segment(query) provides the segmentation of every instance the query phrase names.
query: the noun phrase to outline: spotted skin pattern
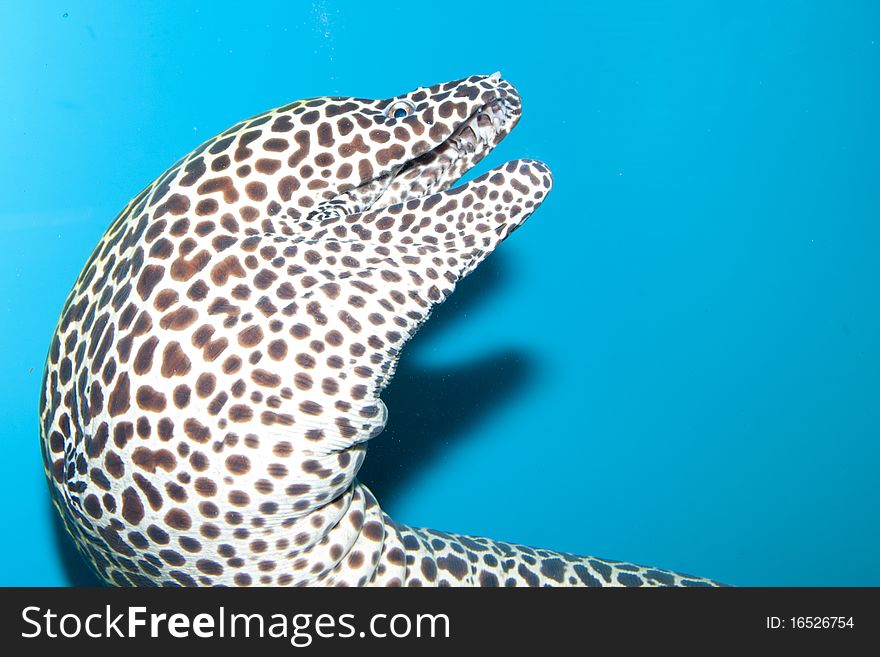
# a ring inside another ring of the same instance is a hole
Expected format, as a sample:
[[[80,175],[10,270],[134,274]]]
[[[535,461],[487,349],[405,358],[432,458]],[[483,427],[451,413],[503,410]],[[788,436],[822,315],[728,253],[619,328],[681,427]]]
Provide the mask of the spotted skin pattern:
[[[40,404],[42,452],[54,502],[80,552],[106,583],[120,585],[522,586],[709,585],[713,582],[668,571],[404,526],[386,516],[370,491],[356,479],[368,442],[382,431],[388,414],[379,396],[393,374],[402,346],[463,278],[542,203],[552,184],[547,166],[533,160],[513,160],[453,190],[451,185],[505,137],[521,116],[518,92],[496,73],[440,84],[386,100],[328,97],[299,101],[243,121],[196,148],[135,197],[114,221],[87,262],[63,308],[47,361]]]

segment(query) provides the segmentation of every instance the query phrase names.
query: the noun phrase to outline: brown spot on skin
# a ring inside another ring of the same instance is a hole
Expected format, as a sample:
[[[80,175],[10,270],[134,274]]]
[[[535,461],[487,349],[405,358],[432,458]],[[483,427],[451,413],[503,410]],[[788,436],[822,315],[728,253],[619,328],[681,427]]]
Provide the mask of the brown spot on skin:
[[[282,152],[289,148],[289,143],[286,139],[276,138],[270,138],[264,142],[263,147],[265,150],[273,152]]]
[[[235,475],[243,475],[250,471],[251,466],[250,461],[245,455],[230,455],[226,460],[225,464],[228,471]]]
[[[467,562],[453,554],[444,557],[437,558],[437,564],[440,569],[448,571],[452,576],[459,580],[463,579],[467,574],[469,572]]]
[[[421,572],[427,581],[432,582],[436,579],[437,573],[437,569],[435,561],[428,557],[423,557],[421,563]]]
[[[133,478],[136,484],[146,496],[151,508],[155,511],[161,509],[163,502],[163,498],[161,494],[152,484],[149,480],[139,473],[134,473]]]
[[[181,537],[179,540],[181,547],[186,551],[190,553],[196,553],[201,552],[202,548],[201,544],[197,540],[190,537]]]
[[[391,549],[388,553],[388,561],[393,565],[405,565],[405,556],[404,551],[396,547]]]
[[[210,497],[215,495],[217,491],[216,483],[212,480],[201,476],[194,481],[194,488],[199,495],[206,497]]]
[[[238,357],[233,355],[226,358],[222,365],[222,369],[224,373],[229,374],[233,374],[239,370],[242,365],[242,360]]]
[[[163,412],[166,406],[166,400],[165,395],[148,385],[145,385],[138,388],[136,395],[136,401],[138,405],[142,410],[156,412]]]
[[[268,353],[271,359],[277,361],[285,360],[288,349],[286,343],[282,340],[274,340],[268,344]]]
[[[158,219],[168,212],[176,216],[182,215],[189,209],[190,205],[188,197],[174,193],[166,201],[157,207],[154,215],[154,219]]]
[[[199,279],[191,285],[187,292],[187,297],[193,301],[201,301],[206,298],[210,290],[207,284],[203,280]]]
[[[115,417],[127,412],[130,407],[130,387],[128,374],[124,372],[119,375],[116,385],[110,395],[108,403],[108,411],[111,416]]]
[[[259,344],[263,338],[263,331],[259,325],[253,325],[241,331],[238,335],[238,342],[242,347],[251,348]]]
[[[278,117],[273,123],[271,129],[272,132],[288,132],[293,129],[293,125],[291,122],[291,117],[286,114]]]
[[[190,529],[192,522],[188,513],[182,509],[176,508],[169,510],[164,519],[165,523],[171,528],[179,530],[186,530]]]
[[[181,186],[191,186],[205,173],[206,167],[203,156],[198,158],[188,163],[185,167],[186,174],[180,181]]]
[[[305,372],[297,372],[294,376],[294,383],[297,389],[305,391],[311,389],[313,385],[313,381],[312,376]]]
[[[165,329],[178,331],[186,329],[194,323],[198,317],[198,312],[194,309],[187,306],[183,306],[165,315],[161,318],[159,323],[161,328]]]
[[[268,289],[278,277],[275,273],[267,269],[263,269],[254,277],[254,284],[257,289],[264,290]]]
[[[211,278],[215,285],[220,286],[225,284],[230,276],[241,278],[246,277],[246,272],[239,260],[235,255],[229,255],[213,267],[211,271]]]
[[[191,340],[193,345],[198,348],[202,347],[208,342],[215,331],[214,327],[206,324],[197,329],[193,334]]]
[[[384,166],[393,160],[397,160],[403,158],[405,155],[405,150],[400,144],[395,144],[387,148],[378,150],[376,153],[376,159],[379,164]]]
[[[117,453],[113,451],[109,451],[105,456],[104,462],[104,466],[108,473],[110,473],[114,478],[119,479],[124,475],[125,470],[123,462]]]
[[[164,275],[165,271],[165,267],[160,265],[146,265],[142,271],[137,284],[136,289],[141,299],[145,301],[149,297],[156,285],[160,282]]]
[[[362,135],[356,135],[351,142],[341,144],[338,148],[337,151],[340,157],[347,158],[351,157],[356,153],[366,153],[370,150],[364,141]],[[362,178],[361,182],[364,182],[370,178],[364,179]],[[362,160],[362,162],[368,162],[368,160]]]
[[[245,187],[245,191],[247,195],[251,200],[259,202],[264,200],[267,195],[267,189],[265,184],[261,182],[255,181],[248,183]]]
[[[150,525],[146,531],[147,534],[153,542],[159,545],[167,545],[170,539],[168,533],[155,525]]]
[[[175,376],[182,376],[188,373],[191,368],[191,362],[184,352],[183,352],[179,343],[175,341],[168,344],[163,351],[161,373],[163,377],[168,378]]]
[[[306,324],[297,323],[292,326],[290,330],[290,334],[294,337],[298,339],[304,339],[310,335],[311,330]]]
[[[524,579],[530,587],[536,587],[540,586],[540,579],[534,572],[527,567],[525,563],[520,563],[516,572]]]
[[[208,575],[217,576],[222,574],[224,570],[220,564],[214,561],[206,559],[201,559],[196,562],[196,566],[198,570]],[[237,574],[236,577],[237,579],[240,574]]]
[[[159,341],[157,337],[153,336],[146,340],[139,348],[132,363],[132,370],[139,375],[143,375],[151,370],[154,351]]]
[[[444,140],[450,133],[449,127],[445,123],[437,122],[429,129],[429,137],[436,143]]]
[[[273,448],[273,454],[280,457],[286,457],[293,453],[293,448],[290,442],[286,441],[281,441],[276,444]]]
[[[366,182],[372,179],[373,175],[373,170],[372,163],[367,159],[361,159],[358,165],[358,174],[359,174],[361,183]]]
[[[240,398],[244,393],[246,391],[247,385],[243,379],[239,379],[233,383],[230,389],[234,398]]]
[[[203,349],[203,357],[205,361],[212,362],[217,359],[228,346],[228,340],[224,337],[209,342]]]
[[[281,383],[281,377],[266,370],[257,368],[253,371],[251,377],[254,382],[258,385],[266,387],[278,387]]]
[[[154,306],[158,311],[163,312],[165,311],[173,305],[179,300],[179,296],[176,291],[169,289],[165,289],[157,294],[154,300]]]
[[[273,159],[261,158],[256,161],[255,168],[257,172],[269,175],[273,174],[279,170],[281,166],[281,161]]]
[[[167,417],[161,419],[158,424],[158,431],[160,439],[164,441],[167,441],[174,437],[174,426],[172,421]]]
[[[136,427],[138,436],[144,439],[146,439],[150,437],[152,431],[152,427],[149,420],[146,416],[142,416],[137,419]]]
[[[137,492],[133,487],[129,486],[122,492],[122,504],[121,515],[130,525],[137,525],[144,516],[144,506]]]
[[[182,219],[175,221],[173,225],[169,228],[169,233],[174,236],[183,236],[188,231],[189,227],[189,219],[183,217]]]
[[[278,192],[282,201],[286,202],[290,201],[292,195],[300,186],[299,180],[293,176],[286,176],[279,181],[278,186]]]
[[[237,423],[244,423],[250,421],[253,417],[253,410],[248,406],[241,404],[231,406],[228,413],[230,421]]]
[[[315,162],[317,166],[324,168],[330,167],[335,161],[335,159],[332,154],[328,153],[321,153],[315,157]]]
[[[212,394],[216,385],[216,377],[210,373],[203,373],[198,378],[196,382],[196,390],[198,397],[205,398]]]
[[[324,122],[319,125],[317,132],[319,145],[326,147],[332,146],[334,142],[332,127],[329,123]]]
[[[218,202],[212,198],[207,199],[203,199],[196,205],[196,214],[200,216],[207,216],[215,213],[219,208]]]
[[[205,537],[212,540],[217,538],[220,534],[220,529],[216,525],[209,523],[204,523],[200,528],[200,533]]]
[[[299,406],[300,411],[308,415],[317,416],[321,415],[323,411],[321,405],[315,402],[311,401],[302,401]]]
[[[333,299],[338,298],[341,289],[339,285],[335,283],[326,283],[319,288],[326,294],[328,298]]]
[[[170,451],[163,449],[154,451],[145,447],[137,447],[132,454],[132,461],[140,468],[151,473],[155,473],[157,467],[169,472],[173,471],[176,466],[176,458]]]
[[[98,519],[102,517],[103,513],[100,502],[95,494],[90,494],[85,499],[83,503],[83,507],[88,514],[92,517]]]
[[[100,456],[106,446],[109,436],[109,428],[107,422],[102,422],[95,432],[93,436],[87,436],[85,441],[86,449],[86,453],[90,458],[95,459]],[[64,450],[64,442],[62,436],[57,432],[53,432],[50,438],[51,450],[56,453]]]
[[[361,325],[351,314],[344,310],[340,310],[338,313],[338,316],[348,328],[351,332],[355,333],[359,333],[362,329]]]
[[[198,194],[203,195],[222,191],[224,200],[227,204],[231,204],[238,200],[239,196],[232,178],[228,176],[223,176],[207,180],[200,185],[197,190]]]
[[[291,168],[296,167],[299,163],[303,161],[308,154],[310,149],[310,133],[306,130],[301,130],[296,133],[294,138],[299,147],[290,157],[288,160],[288,164]],[[300,119],[304,122],[309,113],[307,113]]]
[[[210,440],[211,436],[210,429],[193,418],[188,418],[183,425],[184,433],[191,439],[199,443],[205,443]]]
[[[174,389],[173,396],[174,403],[176,407],[181,409],[186,407],[189,403],[191,392],[189,386],[183,384],[178,386]]]
[[[206,250],[202,250],[191,259],[181,256],[172,262],[170,272],[173,280],[185,282],[205,267],[211,258],[210,253]]]
[[[370,521],[365,524],[362,530],[363,535],[370,540],[376,542],[381,541],[384,536],[384,530],[381,523],[374,521]]]

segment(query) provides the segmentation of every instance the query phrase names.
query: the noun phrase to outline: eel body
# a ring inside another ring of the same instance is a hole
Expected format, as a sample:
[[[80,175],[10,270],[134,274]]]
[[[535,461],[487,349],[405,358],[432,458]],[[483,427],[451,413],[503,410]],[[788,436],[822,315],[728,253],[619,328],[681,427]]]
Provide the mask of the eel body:
[[[298,101],[238,123],[186,155],[129,202],[108,229],[84,267],[63,308],[49,352],[41,391],[40,420],[42,453],[54,504],[83,556],[106,583],[120,585],[492,586],[707,585],[714,582],[665,570],[405,526],[390,519],[357,476],[369,442],[383,430],[387,412],[379,396],[393,374],[402,347],[455,286],[538,208],[551,188],[551,172],[539,161],[514,159],[457,188],[451,186],[506,136],[522,115],[519,94],[496,73],[440,84],[379,101],[332,96]]]

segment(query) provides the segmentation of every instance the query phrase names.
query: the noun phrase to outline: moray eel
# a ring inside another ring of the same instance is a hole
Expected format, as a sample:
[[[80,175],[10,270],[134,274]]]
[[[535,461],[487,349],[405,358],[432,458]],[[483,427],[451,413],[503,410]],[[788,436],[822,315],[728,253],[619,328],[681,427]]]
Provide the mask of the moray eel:
[[[327,97],[298,101],[236,124],[182,158],[133,199],[111,225],[85,265],[64,306],[49,350],[40,400],[42,453],[53,501],[80,552],[105,583],[123,585],[499,586],[712,585],[712,581],[658,569],[405,526],[390,519],[357,476],[369,441],[383,431],[388,413],[379,395],[392,376],[402,348],[440,301],[540,205],[552,187],[550,170],[535,160],[513,160],[459,187],[450,187],[505,137],[521,117],[520,96],[498,73],[439,84],[385,100]]]

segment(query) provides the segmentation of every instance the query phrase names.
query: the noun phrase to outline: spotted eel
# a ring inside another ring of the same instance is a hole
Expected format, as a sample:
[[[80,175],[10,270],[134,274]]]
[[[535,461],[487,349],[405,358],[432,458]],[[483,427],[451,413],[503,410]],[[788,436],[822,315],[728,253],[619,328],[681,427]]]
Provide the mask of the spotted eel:
[[[406,526],[389,518],[357,475],[369,441],[383,431],[388,413],[379,395],[392,376],[403,345],[463,278],[535,211],[551,189],[551,173],[543,163],[525,159],[508,162],[462,185],[450,187],[504,138],[522,116],[519,92],[497,73],[425,87],[385,100],[325,97],[297,101],[238,123],[184,156],[130,201],[110,226],[85,265],[63,307],[47,359],[40,399],[41,450],[53,501],[80,553],[105,583],[119,585],[509,586],[714,585],[708,580],[654,568]]]

